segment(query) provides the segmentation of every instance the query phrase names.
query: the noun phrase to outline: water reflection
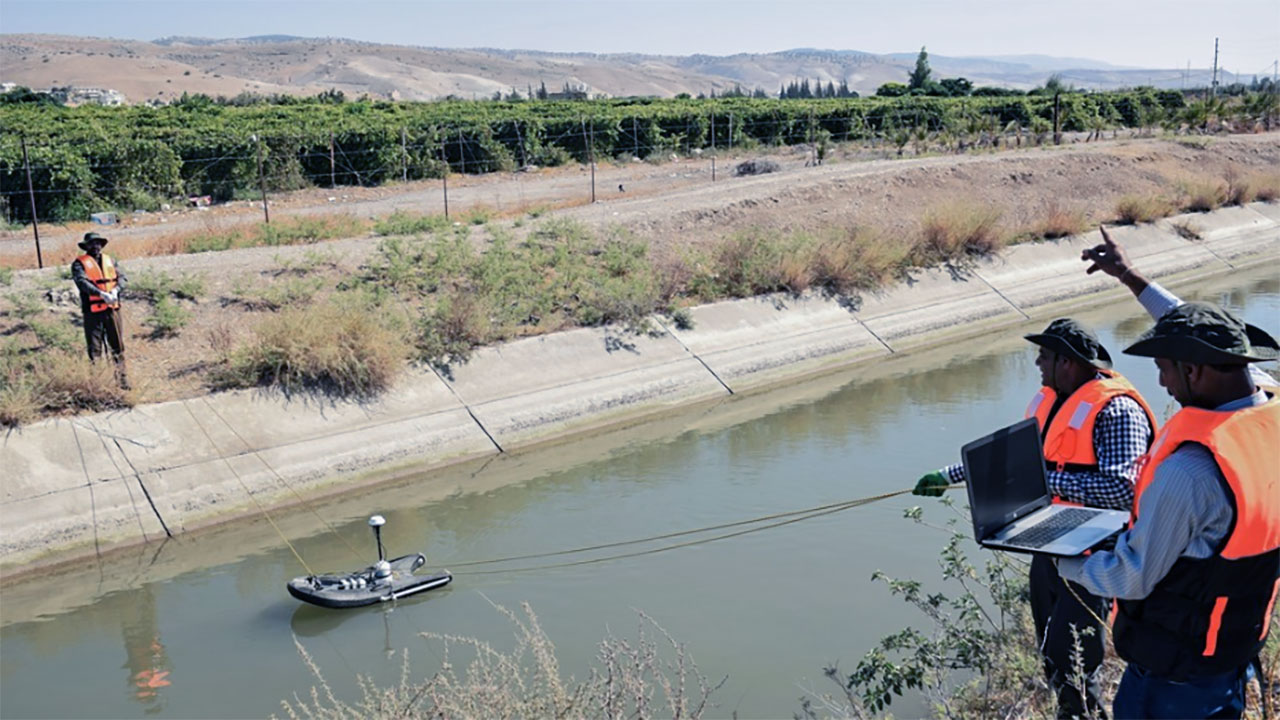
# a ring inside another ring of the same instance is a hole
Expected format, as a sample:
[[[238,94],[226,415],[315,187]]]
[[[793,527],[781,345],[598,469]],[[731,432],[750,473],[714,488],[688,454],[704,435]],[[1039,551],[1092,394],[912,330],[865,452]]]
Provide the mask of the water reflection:
[[[145,708],[146,715],[159,714],[165,709],[161,690],[170,686],[171,665],[160,636],[155,599],[151,585],[144,586],[125,601],[120,602],[118,611],[125,648],[126,658],[122,667],[128,671],[126,682],[134,699]]]

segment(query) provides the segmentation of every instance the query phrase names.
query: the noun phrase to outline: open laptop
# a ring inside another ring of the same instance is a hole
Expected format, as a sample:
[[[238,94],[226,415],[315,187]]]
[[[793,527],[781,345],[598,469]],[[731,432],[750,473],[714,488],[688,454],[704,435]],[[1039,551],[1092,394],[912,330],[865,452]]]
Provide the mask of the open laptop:
[[[964,445],[962,449],[963,462],[968,479],[967,486],[976,540],[983,546],[1011,551],[1076,557],[1124,528],[1130,517],[1125,511],[1077,507],[1051,503],[1037,421],[1031,417]]]

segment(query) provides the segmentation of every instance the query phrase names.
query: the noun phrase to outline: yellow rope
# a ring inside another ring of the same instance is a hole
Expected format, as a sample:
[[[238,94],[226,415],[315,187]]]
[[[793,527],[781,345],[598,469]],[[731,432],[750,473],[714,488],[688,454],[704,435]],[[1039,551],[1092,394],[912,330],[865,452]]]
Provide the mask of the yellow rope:
[[[261,455],[257,450],[250,450],[257,459],[290,491],[303,507],[315,515],[328,530],[338,537],[357,558],[362,557],[353,545],[331,525],[312,507],[305,500]],[[205,401],[205,404],[213,413],[241,442],[247,448],[252,448],[231,423],[227,422],[218,412],[211,402]]]
[[[308,565],[269,514],[249,489],[228,459],[224,456],[223,461],[230,470],[253,503],[276,531],[305,570],[309,576],[316,574]],[[184,400],[182,404],[216,452],[221,456],[222,454],[201,422]]]

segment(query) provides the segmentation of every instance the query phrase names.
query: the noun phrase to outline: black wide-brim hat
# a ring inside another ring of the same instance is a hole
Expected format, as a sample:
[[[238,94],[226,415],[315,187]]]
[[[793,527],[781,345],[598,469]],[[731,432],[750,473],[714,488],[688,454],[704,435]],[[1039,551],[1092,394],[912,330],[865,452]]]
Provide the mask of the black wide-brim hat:
[[[1109,353],[1093,333],[1075,320],[1067,318],[1053,320],[1042,333],[1024,335],[1026,340],[1059,354],[1068,356],[1099,369],[1109,369],[1113,366]]]
[[[1246,323],[1228,311],[1212,303],[1200,302],[1187,302],[1168,312],[1157,321],[1156,325],[1125,350],[1126,354],[1144,357],[1159,358],[1196,364],[1242,364],[1280,360],[1280,346],[1274,338],[1260,328]]]
[[[109,242],[107,238],[100,235],[94,232],[89,232],[84,235],[82,240],[78,244],[81,249],[88,250],[91,243],[97,242],[104,246]]]

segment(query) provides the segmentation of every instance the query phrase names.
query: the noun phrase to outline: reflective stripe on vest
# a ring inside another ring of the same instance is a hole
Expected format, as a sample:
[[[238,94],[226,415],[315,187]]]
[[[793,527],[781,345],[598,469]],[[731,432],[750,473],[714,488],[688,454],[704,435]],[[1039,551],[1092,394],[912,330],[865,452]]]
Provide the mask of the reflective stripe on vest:
[[[1227,412],[1184,407],[1163,428],[1145,459],[1136,488],[1133,515],[1135,522],[1139,516],[1142,497],[1154,480],[1160,465],[1184,443],[1197,443],[1211,452],[1224,479],[1224,491],[1233,509],[1233,524],[1214,555],[1203,559],[1181,557],[1144,600],[1121,601],[1115,628],[1115,645],[1121,656],[1149,670],[1164,673],[1175,679],[1208,675],[1238,667],[1254,656],[1265,642],[1280,581],[1280,401],[1272,399],[1263,405]]]
[[[113,260],[105,252],[102,256],[102,268],[88,253],[77,258],[83,267],[87,278],[92,282],[103,292],[109,292],[115,290],[118,284],[116,271]],[[90,296],[89,312],[100,312],[119,307],[119,303],[109,304],[99,296]]]
[[[1043,386],[1028,406],[1026,417],[1034,417],[1039,421],[1042,432],[1045,459],[1051,469],[1063,470],[1071,466],[1095,469],[1098,463],[1093,441],[1094,429],[1098,413],[1110,400],[1120,396],[1130,397],[1142,408],[1153,431],[1158,427],[1154,414],[1137,390],[1121,375],[1112,371],[1100,371],[1104,377],[1088,381],[1068,397],[1051,420],[1047,420],[1057,396],[1053,390]]]
[[[1162,428],[1146,457],[1135,488],[1133,518],[1137,519],[1141,495],[1150,484],[1160,463],[1184,443],[1193,442],[1204,446],[1212,453],[1228,484],[1235,507],[1235,523],[1219,554],[1228,560],[1257,555],[1280,548],[1280,467],[1280,400],[1273,398],[1263,405],[1227,412],[1184,407]]]

